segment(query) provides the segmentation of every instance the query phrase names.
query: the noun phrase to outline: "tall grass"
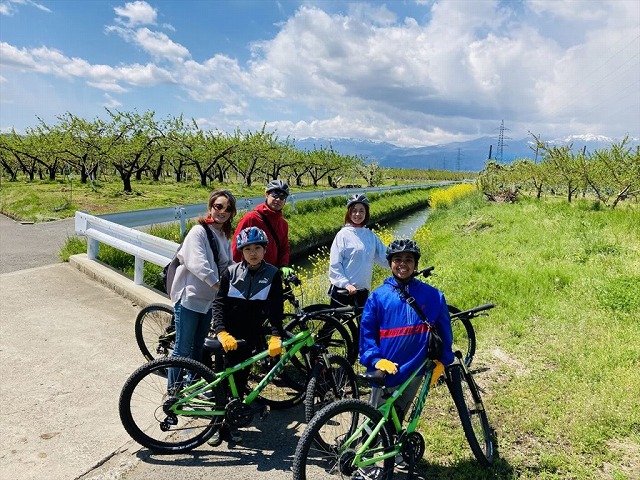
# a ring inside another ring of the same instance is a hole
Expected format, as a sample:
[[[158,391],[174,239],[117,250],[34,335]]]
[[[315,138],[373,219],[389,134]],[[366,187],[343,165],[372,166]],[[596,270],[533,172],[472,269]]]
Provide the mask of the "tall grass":
[[[435,264],[437,276],[429,281],[445,292],[448,302],[465,309],[490,300],[498,306],[486,317],[475,321],[479,344],[475,375],[484,393],[485,404],[499,440],[501,460],[490,472],[480,472],[470,458],[456,421],[451,421],[451,407],[446,390],[434,394],[435,410],[428,412],[422,425],[432,466],[426,470],[435,478],[625,479],[640,478],[640,374],[640,212],[636,206],[614,211],[592,209],[593,203],[524,200],[514,204],[488,204],[477,194],[456,203],[454,207],[435,212],[416,236],[425,255],[422,265]]]

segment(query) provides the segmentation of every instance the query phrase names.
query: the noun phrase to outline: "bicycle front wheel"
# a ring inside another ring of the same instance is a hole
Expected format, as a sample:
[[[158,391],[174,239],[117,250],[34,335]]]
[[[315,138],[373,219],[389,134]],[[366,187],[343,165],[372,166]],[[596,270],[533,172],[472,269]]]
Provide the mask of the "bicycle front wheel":
[[[359,398],[358,384],[358,380],[353,368],[347,359],[338,355],[332,354],[328,356],[328,365],[324,365],[324,362],[318,363],[314,368],[307,386],[305,401],[305,419],[307,423],[310,422],[314,415],[326,405],[338,400],[348,398]]]
[[[183,415],[174,412],[170,409],[177,401],[184,397],[182,390],[195,382],[210,383],[216,378],[214,372],[195,360],[178,357],[157,359],[138,368],[126,381],[119,398],[119,412],[121,421],[125,429],[134,440],[145,447],[160,453],[178,453],[190,450],[202,444],[213,435],[222,422],[224,417]],[[214,408],[210,403],[206,406],[194,399],[190,402],[181,404],[179,408],[183,411],[210,411]],[[219,391],[207,392],[203,400],[224,406],[225,394]],[[176,381],[168,393],[166,373],[170,368],[175,369]]]
[[[476,349],[476,338],[474,329],[470,319],[466,318],[451,318],[451,324],[453,336],[453,351],[460,351],[463,355],[463,361],[469,369],[474,357]],[[460,313],[459,309],[451,305],[448,305],[449,313],[451,314]]]
[[[362,455],[362,460],[371,460],[370,465],[359,467],[354,465],[356,453],[369,438],[375,427],[382,419],[382,415],[367,402],[354,399],[344,399],[327,405],[315,415],[304,431],[296,449],[293,466],[293,480],[351,478],[373,478],[383,480],[390,480],[393,476],[394,456],[384,459],[379,456],[385,452],[389,452],[393,447],[392,439],[385,425],[375,437],[371,438],[368,448]]]
[[[170,356],[173,350],[175,342],[175,328],[174,311],[172,306],[158,303],[145,306],[138,314],[135,321],[135,337],[140,350],[147,361],[150,361],[156,358],[162,358]]]
[[[459,365],[454,365],[448,369],[447,384],[459,415],[466,438],[475,457],[481,465],[488,467],[493,463],[496,453],[493,433],[489,424],[482,400],[479,391],[471,374]]]

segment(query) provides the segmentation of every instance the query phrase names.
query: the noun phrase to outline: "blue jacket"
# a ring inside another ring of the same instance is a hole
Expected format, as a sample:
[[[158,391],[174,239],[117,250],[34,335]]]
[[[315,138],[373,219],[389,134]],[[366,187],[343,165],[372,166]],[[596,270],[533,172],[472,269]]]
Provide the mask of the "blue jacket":
[[[383,358],[398,364],[398,372],[393,375],[387,375],[385,385],[392,387],[404,382],[426,357],[428,331],[420,317],[401,295],[397,289],[402,288],[393,276],[385,280],[382,285],[373,291],[366,302],[360,323],[360,363],[370,371],[375,370],[375,364]],[[452,334],[450,318],[443,292],[414,278],[405,287],[409,295],[416,299],[416,304],[422,311],[429,322],[434,324],[443,341],[443,354],[439,360],[446,366],[455,361],[452,349]]]

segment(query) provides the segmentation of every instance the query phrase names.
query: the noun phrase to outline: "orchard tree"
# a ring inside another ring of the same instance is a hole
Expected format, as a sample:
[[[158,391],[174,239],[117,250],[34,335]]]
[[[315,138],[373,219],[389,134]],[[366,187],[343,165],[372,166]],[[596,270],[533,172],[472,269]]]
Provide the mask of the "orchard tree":
[[[227,159],[231,166],[244,180],[247,187],[252,185],[254,175],[264,169],[272,154],[272,150],[278,149],[277,142],[277,137],[272,133],[265,132],[265,124],[261,130],[255,132],[247,131],[244,135],[238,128],[232,138],[236,146]]]
[[[105,153],[109,160],[111,166],[118,172],[123,183],[123,190],[127,193],[132,193],[131,178],[137,171],[146,169],[149,163],[157,152],[159,135],[157,125],[152,110],[141,115],[136,112],[113,112],[107,110],[111,118],[107,131],[107,144]]]
[[[81,183],[86,184],[89,179],[96,180],[99,167],[105,154],[105,134],[107,126],[103,120],[97,119],[93,121],[88,121],[68,112],[58,117],[60,130],[63,134],[62,150],[66,155],[67,162],[79,173]]]

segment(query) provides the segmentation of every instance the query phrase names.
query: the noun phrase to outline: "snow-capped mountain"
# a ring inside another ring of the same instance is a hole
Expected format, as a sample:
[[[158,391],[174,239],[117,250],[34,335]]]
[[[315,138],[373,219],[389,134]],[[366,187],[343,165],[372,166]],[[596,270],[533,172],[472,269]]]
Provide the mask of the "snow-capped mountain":
[[[355,155],[363,157],[368,162],[379,162],[382,166],[392,168],[404,168],[473,171],[478,171],[483,168],[488,158],[508,163],[521,158],[536,160],[535,144],[532,137],[515,140],[505,140],[500,156],[497,139],[493,137],[482,137],[474,140],[423,147],[400,147],[389,143],[340,138],[334,139],[308,138],[296,141],[296,146],[301,149],[326,148],[330,145],[337,152],[344,155]],[[551,140],[541,139],[551,145],[573,145],[572,149],[576,151],[586,148],[587,153],[608,148],[614,143],[623,139],[614,139],[600,135],[584,134]],[[630,139],[630,145],[638,145],[638,139]],[[539,153],[537,159],[541,158]]]

